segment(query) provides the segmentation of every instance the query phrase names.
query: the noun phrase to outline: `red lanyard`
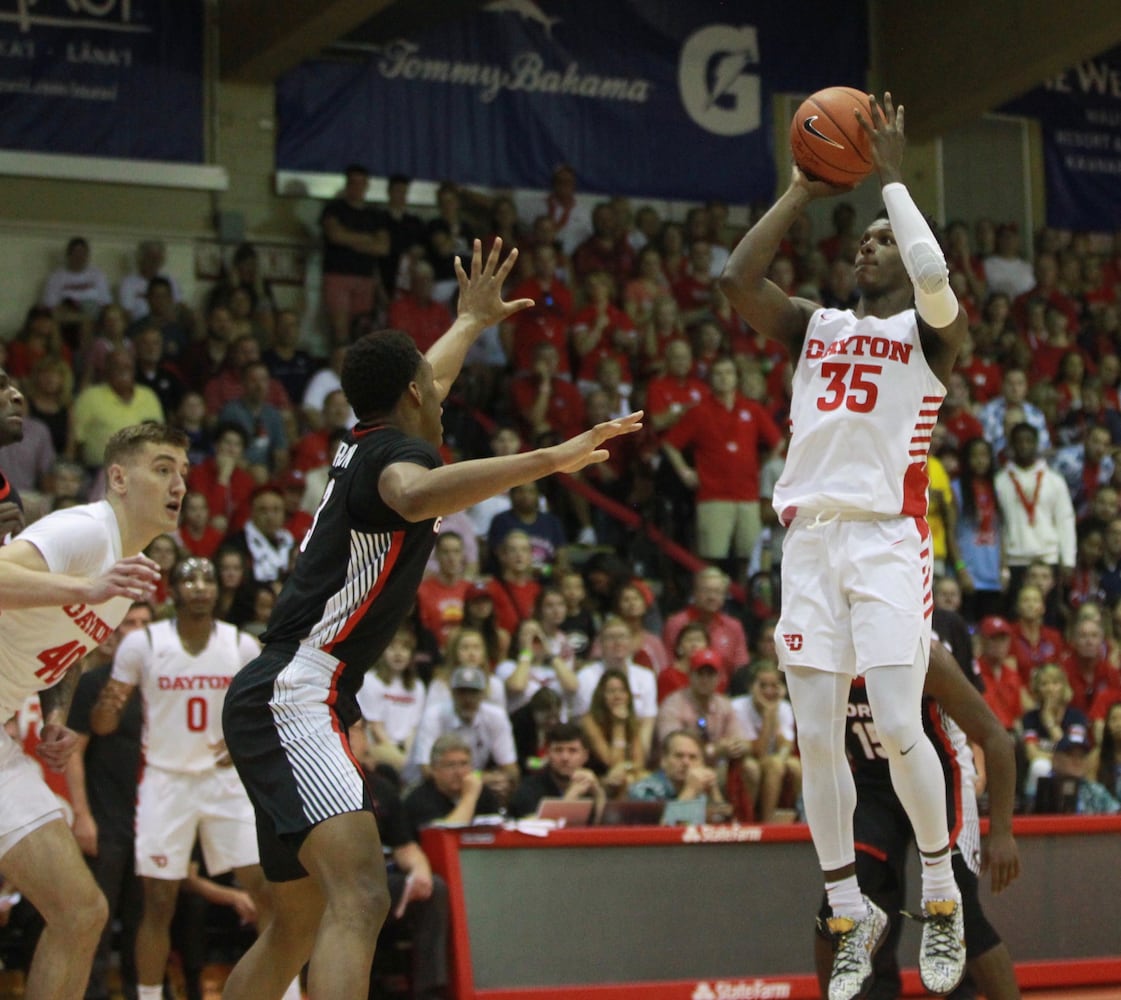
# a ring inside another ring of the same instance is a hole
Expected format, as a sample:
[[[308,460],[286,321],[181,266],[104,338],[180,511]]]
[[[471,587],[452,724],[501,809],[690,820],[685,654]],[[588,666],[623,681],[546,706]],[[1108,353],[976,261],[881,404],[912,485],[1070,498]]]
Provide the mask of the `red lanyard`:
[[[1041,490],[1044,471],[1040,468],[1036,473],[1034,490],[1030,501],[1025,494],[1016,475],[1010,469],[1010,477],[1017,495],[1027,514],[1029,525],[1034,526],[1035,513]]]

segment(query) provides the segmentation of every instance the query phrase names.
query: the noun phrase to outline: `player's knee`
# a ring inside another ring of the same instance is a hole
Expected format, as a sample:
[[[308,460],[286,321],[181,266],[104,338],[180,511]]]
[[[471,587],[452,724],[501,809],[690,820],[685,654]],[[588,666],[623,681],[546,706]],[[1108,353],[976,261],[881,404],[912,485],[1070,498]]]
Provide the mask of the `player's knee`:
[[[48,920],[49,923],[55,923],[63,928],[68,938],[73,940],[96,941],[100,936],[107,922],[109,914],[108,905],[104,895],[94,884],[89,889],[80,893],[69,899],[60,919],[56,921]]]
[[[917,720],[907,720],[900,718],[895,718],[882,725],[877,718],[876,723],[876,731],[878,739],[890,758],[897,757],[915,745],[924,736],[921,726]]]
[[[327,906],[351,926],[364,926],[376,935],[385,921],[390,908],[390,896],[384,870],[366,870],[355,874],[353,878],[337,884],[329,890]]]
[[[832,732],[826,727],[811,726],[799,728],[798,737],[798,743],[802,759],[807,760],[827,760],[833,757],[837,752],[843,752],[843,748],[839,748]]]

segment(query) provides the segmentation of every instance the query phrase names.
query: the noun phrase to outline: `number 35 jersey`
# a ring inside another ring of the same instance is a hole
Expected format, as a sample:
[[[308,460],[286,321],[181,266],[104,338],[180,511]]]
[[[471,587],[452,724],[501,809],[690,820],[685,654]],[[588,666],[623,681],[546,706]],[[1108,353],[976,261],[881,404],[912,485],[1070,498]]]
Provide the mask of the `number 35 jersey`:
[[[207,647],[195,656],[182,647],[175,620],[157,622],[126,635],[119,645],[112,668],[112,678],[139,687],[144,709],[143,747],[145,764],[170,771],[197,773],[215,768],[216,745],[223,737],[221,722],[223,700],[234,675],[261,651],[256,640],[227,622],[215,621]]]
[[[802,352],[793,375],[791,414],[791,439],[782,476],[774,489],[773,504],[782,522],[789,523],[798,511],[859,511],[882,515],[924,517],[927,509],[926,460],[933,428],[945,389],[924,358],[913,309],[885,318],[856,316],[851,310],[819,309],[811,315]]]
[[[133,603],[126,597],[118,597],[92,607],[79,601],[66,606],[0,609],[0,721],[15,714],[28,696],[56,685],[73,665],[111,636]],[[107,501],[101,501],[51,513],[24,529],[12,544],[28,541],[40,552],[50,572],[88,578],[100,577],[122,558],[120,532],[113,509]]]

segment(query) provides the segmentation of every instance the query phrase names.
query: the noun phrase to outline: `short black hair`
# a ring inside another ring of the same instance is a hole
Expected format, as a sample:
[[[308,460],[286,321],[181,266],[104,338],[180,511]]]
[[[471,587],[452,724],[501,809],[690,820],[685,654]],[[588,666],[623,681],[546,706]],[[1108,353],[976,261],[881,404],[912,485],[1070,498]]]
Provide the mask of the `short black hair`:
[[[411,184],[411,177],[402,173],[394,173],[389,175],[388,180],[388,186],[392,186],[402,184],[407,185]]]
[[[558,743],[579,742],[584,745],[584,735],[580,727],[570,722],[561,722],[554,725],[547,730],[545,739],[546,745]]]
[[[344,171],[344,175],[348,177],[354,174],[358,174],[369,177],[369,171],[365,165],[356,162],[352,162],[345,167]]]
[[[410,383],[416,378],[422,356],[411,337],[401,330],[383,329],[363,336],[349,347],[344,360],[340,378],[342,387],[347,399],[359,420],[365,421],[388,414],[393,410]]]

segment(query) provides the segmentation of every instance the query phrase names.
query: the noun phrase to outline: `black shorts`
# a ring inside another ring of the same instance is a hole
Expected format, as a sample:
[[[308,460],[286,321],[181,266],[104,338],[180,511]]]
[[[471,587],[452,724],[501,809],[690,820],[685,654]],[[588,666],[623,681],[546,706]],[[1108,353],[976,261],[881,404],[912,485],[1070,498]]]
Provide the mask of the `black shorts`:
[[[372,799],[361,767],[351,753],[346,731],[334,707],[333,679],[339,662],[323,652],[287,644],[267,647],[235,676],[224,701],[223,726],[227,748],[255,809],[261,863],[267,878],[273,882],[291,881],[308,875],[297,856],[304,840],[313,827],[332,816],[372,809]]]

